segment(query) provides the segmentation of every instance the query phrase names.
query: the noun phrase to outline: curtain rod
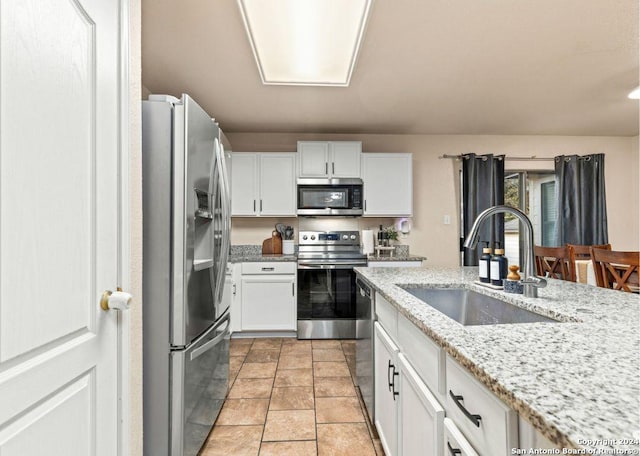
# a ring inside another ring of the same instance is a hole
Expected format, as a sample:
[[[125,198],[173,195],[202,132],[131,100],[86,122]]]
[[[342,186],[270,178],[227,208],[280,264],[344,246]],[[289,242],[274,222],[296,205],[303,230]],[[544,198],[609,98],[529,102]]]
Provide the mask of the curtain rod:
[[[541,158],[534,156],[529,157],[505,157],[505,160],[512,161],[553,161],[554,157],[545,158]],[[460,160],[464,155],[451,155],[445,154],[438,157],[440,159],[453,159]]]

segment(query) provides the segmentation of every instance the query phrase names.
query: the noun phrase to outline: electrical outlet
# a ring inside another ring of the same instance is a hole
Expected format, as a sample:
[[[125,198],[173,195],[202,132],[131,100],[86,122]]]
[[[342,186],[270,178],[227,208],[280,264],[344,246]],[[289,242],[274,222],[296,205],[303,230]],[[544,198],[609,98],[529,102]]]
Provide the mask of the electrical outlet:
[[[451,220],[450,215],[444,215],[443,222],[445,225],[449,225],[451,224]]]

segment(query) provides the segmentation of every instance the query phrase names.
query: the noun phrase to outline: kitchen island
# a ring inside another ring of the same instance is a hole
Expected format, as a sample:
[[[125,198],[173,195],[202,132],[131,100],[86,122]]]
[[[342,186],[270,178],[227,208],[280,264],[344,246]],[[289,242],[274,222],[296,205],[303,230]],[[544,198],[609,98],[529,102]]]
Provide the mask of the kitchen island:
[[[586,285],[550,279],[547,287],[539,290],[539,298],[530,298],[488,289],[475,284],[478,268],[357,268],[355,272],[404,316],[443,349],[475,378],[549,440],[560,448],[584,448],[594,450],[631,450],[627,453],[598,453],[603,454],[637,454],[640,431],[640,296]],[[556,323],[531,323],[473,326],[462,326],[398,286],[408,287],[463,287],[494,297],[560,321]]]

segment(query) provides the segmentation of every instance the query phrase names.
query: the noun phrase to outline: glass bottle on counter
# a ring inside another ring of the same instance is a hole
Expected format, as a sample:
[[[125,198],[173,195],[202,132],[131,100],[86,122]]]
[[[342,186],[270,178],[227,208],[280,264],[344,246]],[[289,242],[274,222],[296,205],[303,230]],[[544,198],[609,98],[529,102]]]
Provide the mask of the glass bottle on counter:
[[[491,283],[490,274],[490,264],[492,256],[491,257],[492,250],[489,246],[489,241],[482,241],[485,245],[482,250],[482,255],[479,260],[479,278],[480,282],[485,283]]]
[[[508,262],[506,257],[504,255],[504,249],[500,247],[500,241],[495,243],[496,246],[494,255],[491,257],[490,266],[490,274],[491,284],[495,286],[503,286],[503,281],[507,275],[507,266]]]

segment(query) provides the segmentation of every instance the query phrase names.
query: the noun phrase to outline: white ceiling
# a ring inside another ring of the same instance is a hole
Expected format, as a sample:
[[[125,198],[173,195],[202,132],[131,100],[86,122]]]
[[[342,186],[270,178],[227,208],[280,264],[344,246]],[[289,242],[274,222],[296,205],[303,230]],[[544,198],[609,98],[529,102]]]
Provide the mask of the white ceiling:
[[[626,95],[639,84],[639,0],[375,0],[361,51],[349,88],[269,86],[262,85],[236,0],[142,0],[142,69],[143,83],[152,93],[191,94],[228,132],[385,133],[408,134],[511,134],[636,136],[639,129],[638,100],[629,100]]]

